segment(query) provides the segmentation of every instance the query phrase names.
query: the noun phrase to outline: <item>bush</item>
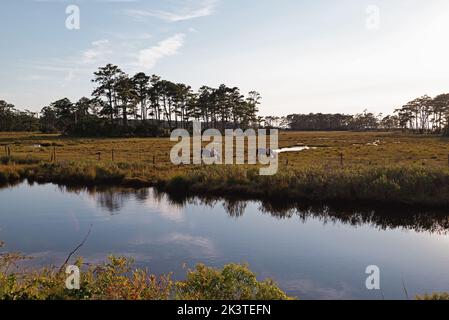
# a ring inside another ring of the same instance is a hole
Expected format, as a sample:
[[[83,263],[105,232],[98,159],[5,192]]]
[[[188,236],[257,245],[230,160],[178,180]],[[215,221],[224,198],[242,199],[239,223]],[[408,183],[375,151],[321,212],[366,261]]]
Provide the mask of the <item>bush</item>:
[[[423,296],[417,296],[417,300],[429,301],[434,300],[449,300],[449,293],[434,293],[430,295],[428,294],[427,294]]]
[[[0,300],[116,300],[155,300],[168,299],[173,285],[170,276],[155,277],[144,270],[131,271],[131,259],[110,257],[108,262],[88,269],[81,274],[80,290],[69,290],[64,286],[67,275],[63,272],[59,272],[56,268],[46,268],[39,271],[19,274],[9,274],[2,272],[11,262],[24,258],[16,254],[3,254],[0,258]],[[83,260],[78,260],[77,265],[81,268]],[[4,262],[2,266],[1,259]]]
[[[147,270],[137,269],[132,269],[132,259],[110,256],[108,262],[90,267],[81,273],[80,290],[68,290],[65,286],[66,274],[53,267],[31,272],[9,273],[10,267],[27,258],[18,253],[0,253],[0,300],[110,300],[166,300],[175,298],[182,299],[259,299],[268,300],[289,298],[271,281],[258,282],[254,274],[246,266],[229,264],[222,271],[198,265],[195,271],[188,271],[187,281],[175,282],[171,279],[171,274],[160,276],[151,275]],[[84,264],[81,258],[75,264],[81,269]],[[0,248],[4,245],[0,241]]]
[[[257,281],[256,276],[246,265],[232,264],[226,265],[223,269],[219,270],[199,264],[194,271],[189,271],[187,275],[187,279],[177,284],[178,293],[177,298],[184,300],[284,300],[291,299],[282,291],[278,288],[274,282],[270,280],[266,280],[262,282]]]

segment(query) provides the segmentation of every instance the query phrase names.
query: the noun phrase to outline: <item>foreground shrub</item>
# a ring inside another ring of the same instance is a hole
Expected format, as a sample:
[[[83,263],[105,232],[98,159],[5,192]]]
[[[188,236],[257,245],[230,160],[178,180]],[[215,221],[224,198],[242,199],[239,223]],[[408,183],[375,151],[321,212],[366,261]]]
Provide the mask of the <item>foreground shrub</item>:
[[[0,300],[164,300],[169,299],[173,283],[170,276],[157,277],[144,270],[130,270],[130,259],[110,257],[109,263],[98,265],[82,272],[80,290],[68,290],[65,286],[66,274],[54,268],[46,268],[38,271],[18,274],[7,274],[0,271]],[[77,264],[81,267],[81,259]]]
[[[271,300],[288,299],[287,295],[270,280],[259,282],[247,266],[234,264],[227,265],[222,271],[200,265],[193,271],[188,271],[186,281],[176,282],[172,280],[171,274],[159,276],[150,274],[148,270],[132,268],[132,259],[110,256],[108,262],[84,268],[84,262],[80,259],[75,263],[82,270],[81,275],[80,290],[68,290],[65,286],[66,274],[54,267],[28,272],[11,272],[25,257],[18,253],[0,253],[0,300],[158,300],[181,299],[256,299]]]
[[[421,296],[417,296],[417,300],[431,301],[432,300],[449,300],[449,293],[434,293],[430,295],[428,294]]]
[[[257,281],[256,276],[246,265],[230,264],[219,270],[199,264],[194,271],[189,271],[186,280],[177,283],[178,293],[178,298],[182,300],[285,300],[290,299],[283,291],[278,288],[274,282],[270,280],[266,280],[262,282]]]

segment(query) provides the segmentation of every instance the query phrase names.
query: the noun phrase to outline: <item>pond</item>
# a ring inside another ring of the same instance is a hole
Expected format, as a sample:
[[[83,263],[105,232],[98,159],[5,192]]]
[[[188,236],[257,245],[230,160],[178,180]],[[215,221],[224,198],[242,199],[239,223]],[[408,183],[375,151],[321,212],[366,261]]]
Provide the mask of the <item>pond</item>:
[[[110,254],[134,257],[138,267],[148,267],[151,272],[159,274],[173,272],[176,278],[182,278],[186,267],[192,267],[197,263],[220,267],[229,262],[248,263],[260,278],[272,278],[287,292],[302,299],[383,299],[405,299],[405,287],[409,297],[428,292],[449,291],[449,218],[445,213],[422,213],[418,211],[378,211],[366,209],[298,205],[292,207],[254,201],[173,198],[152,189],[129,190],[125,189],[74,189],[52,185],[31,185],[24,183],[19,185],[0,189],[0,240],[5,242],[9,251],[20,251],[34,257],[32,263],[36,265],[61,264],[73,248],[80,243],[92,224],[92,232],[85,245],[78,251],[77,256],[83,256],[87,262],[102,262]],[[365,268],[370,265],[377,265],[381,271],[381,291],[367,291]]]
[[[292,147],[282,148],[274,151],[277,153],[288,153],[297,152],[306,151],[315,148],[311,148],[306,146],[295,146],[297,147]]]

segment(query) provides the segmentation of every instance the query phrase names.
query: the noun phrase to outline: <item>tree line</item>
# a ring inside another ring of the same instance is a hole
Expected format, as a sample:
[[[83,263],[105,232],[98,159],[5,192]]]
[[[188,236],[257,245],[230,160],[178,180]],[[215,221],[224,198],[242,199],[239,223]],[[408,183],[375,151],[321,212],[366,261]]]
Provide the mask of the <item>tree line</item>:
[[[449,134],[449,94],[441,94],[433,98],[426,95],[415,99],[396,109],[392,115],[374,114],[366,110],[362,113],[353,115],[345,114],[324,114],[320,113],[302,114],[292,114],[285,117],[279,117],[273,116],[265,117],[264,121],[266,127],[274,127],[299,131],[360,131],[379,130],[390,131],[397,130],[408,131],[421,134],[430,133],[440,134],[441,133]]]
[[[275,127],[298,131],[366,131],[383,129],[386,130],[393,130],[397,128],[395,116],[388,116],[384,117],[380,114],[376,115],[366,110],[363,113],[352,115],[338,113],[334,114],[313,113],[309,114],[292,114],[285,117],[265,117],[265,123],[267,127]]]
[[[17,131],[38,131],[40,127],[40,124],[36,114],[28,110],[22,111],[16,109],[15,106],[3,100],[0,100],[0,131],[8,132]]]
[[[449,126],[449,94],[441,94],[433,98],[432,98],[427,95],[414,99],[403,106],[395,110],[397,117],[399,126],[404,129],[409,129],[414,132],[425,133],[440,133],[447,130]]]
[[[261,95],[255,91],[250,91],[245,98],[239,88],[221,85],[217,88],[203,86],[196,92],[188,85],[165,80],[156,75],[149,76],[142,72],[138,73],[131,77],[125,73],[116,65],[109,64],[95,71],[92,81],[95,86],[90,98],[84,97],[75,103],[66,98],[60,99],[43,108],[39,114],[27,110],[19,111],[12,105],[4,101],[0,101],[0,131],[25,131],[60,132],[67,135],[90,136],[159,136],[168,135],[173,128],[184,128],[189,129],[193,120],[202,122],[204,128],[217,128],[215,129],[262,127],[287,129],[301,131],[337,131],[402,130],[417,133],[449,133],[449,94],[441,94],[433,98],[426,95],[415,99],[398,108],[390,115],[375,114],[367,111],[355,115],[314,113],[308,114],[292,114],[285,117],[272,116],[264,117],[258,116],[258,107],[261,102]]]
[[[221,85],[217,88],[203,86],[195,93],[189,85],[171,82],[155,75],[149,76],[141,72],[131,77],[123,72],[118,66],[110,64],[98,69],[94,74],[93,82],[96,86],[90,98],[83,97],[76,104],[65,98],[54,102],[42,109],[40,118],[41,130],[45,132],[53,132],[57,131],[71,135],[152,135],[163,135],[175,128],[187,128],[192,120],[204,122],[205,127],[221,129],[232,127],[246,128],[258,125],[258,106],[261,100],[261,95],[255,91],[251,91],[246,98],[238,88]]]

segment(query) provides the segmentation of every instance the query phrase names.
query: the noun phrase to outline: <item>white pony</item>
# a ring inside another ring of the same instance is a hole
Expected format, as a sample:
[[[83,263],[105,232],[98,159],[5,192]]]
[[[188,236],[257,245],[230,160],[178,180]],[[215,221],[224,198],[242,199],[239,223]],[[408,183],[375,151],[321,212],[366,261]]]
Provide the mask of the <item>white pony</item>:
[[[221,157],[219,152],[214,147],[210,150],[203,148],[202,151],[202,157],[204,158],[215,159],[216,161],[220,161]]]

